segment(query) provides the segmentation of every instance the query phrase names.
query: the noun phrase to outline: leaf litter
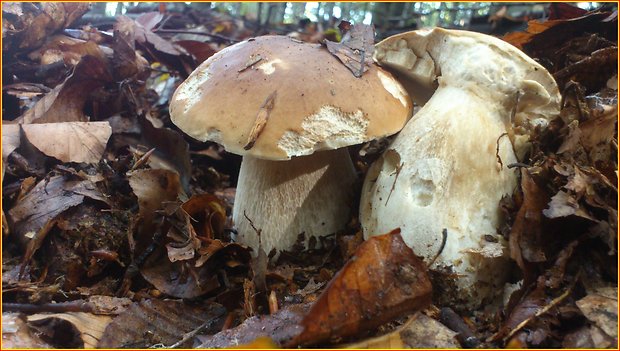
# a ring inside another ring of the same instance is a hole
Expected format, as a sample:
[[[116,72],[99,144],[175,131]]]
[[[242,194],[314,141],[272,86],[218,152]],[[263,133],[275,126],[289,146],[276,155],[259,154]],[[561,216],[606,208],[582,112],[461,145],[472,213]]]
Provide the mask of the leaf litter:
[[[7,221],[3,223],[3,318],[13,322],[15,333],[5,333],[17,346],[46,345],[33,331],[44,331],[55,347],[83,347],[97,344],[69,318],[101,321],[97,347],[203,346],[220,347],[237,345],[300,346],[332,346],[367,339],[351,347],[455,347],[469,345],[453,333],[468,330],[486,347],[616,347],[617,277],[617,37],[617,17],[606,11],[587,13],[554,4],[552,20],[532,23],[526,32],[504,37],[546,66],[559,83],[563,98],[562,112],[545,130],[535,130],[529,154],[522,160],[519,187],[500,207],[508,220],[501,232],[509,239],[511,256],[516,263],[504,305],[473,311],[456,311],[451,321],[440,318],[440,306],[433,305],[425,268],[399,243],[395,232],[363,243],[356,216],[344,231],[310,244],[310,250],[284,252],[275,261],[266,254],[253,259],[248,248],[233,242],[234,226],[230,218],[240,158],[211,143],[199,143],[184,136],[171,124],[166,106],[175,88],[198,64],[223,47],[255,35],[236,20],[211,10],[169,14],[165,10],[115,19],[110,33],[93,26],[74,26],[87,9],[81,4],[43,4],[17,3],[3,6],[5,72],[10,72],[3,88],[3,201]],[[358,77],[372,64],[373,27],[342,24],[343,40],[324,45]],[[355,164],[362,174],[386,145],[365,144]],[[89,297],[124,298],[95,304]],[[36,313],[46,313],[45,324],[35,325]],[[71,341],[62,344],[59,332],[69,333]],[[491,244],[483,255],[497,254]],[[393,286],[391,295],[379,288]],[[25,314],[15,317],[8,307]]]

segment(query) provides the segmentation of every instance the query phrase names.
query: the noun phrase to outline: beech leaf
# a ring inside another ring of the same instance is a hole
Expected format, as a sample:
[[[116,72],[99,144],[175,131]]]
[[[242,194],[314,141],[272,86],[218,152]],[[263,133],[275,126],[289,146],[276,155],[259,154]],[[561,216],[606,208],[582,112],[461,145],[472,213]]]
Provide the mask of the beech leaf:
[[[95,163],[99,162],[105,150],[108,140],[112,134],[112,130],[108,122],[66,122],[64,123],[54,123],[28,124],[22,125],[25,135],[30,143],[46,155],[53,157],[63,162],[76,162]]]

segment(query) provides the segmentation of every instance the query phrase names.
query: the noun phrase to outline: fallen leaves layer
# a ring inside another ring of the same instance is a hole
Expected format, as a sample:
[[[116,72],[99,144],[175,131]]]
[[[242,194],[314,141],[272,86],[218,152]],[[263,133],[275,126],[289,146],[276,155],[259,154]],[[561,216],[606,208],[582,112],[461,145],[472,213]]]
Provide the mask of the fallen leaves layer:
[[[51,314],[43,313],[28,315],[28,322],[40,329],[46,327],[50,329],[57,329],[53,332],[49,331],[45,334],[60,335],[67,332],[63,329],[67,326],[55,324],[54,319],[59,319],[70,323],[78,332],[84,348],[95,348],[103,334],[105,329],[112,319],[112,317],[103,315],[98,315],[82,312],[67,312],[65,313],[55,313]],[[56,347],[70,347],[70,345],[63,345],[60,342]],[[58,337],[52,339],[58,339],[62,340],[62,336]]]
[[[25,316],[13,313],[2,313],[2,346],[6,349],[22,348],[35,349],[46,349],[51,348],[53,346],[43,341],[33,328],[32,328],[27,324]]]
[[[132,304],[126,311],[115,318],[107,327],[97,347],[102,348],[148,348],[156,345],[165,346],[170,345],[180,340],[184,334],[192,331],[198,327],[208,322],[204,327],[203,333],[211,334],[221,329],[225,318],[225,309],[220,305],[213,303],[198,305],[191,305],[182,301],[150,299]],[[187,344],[182,347],[191,347],[191,344]]]
[[[585,317],[606,333],[609,336],[615,340],[617,346],[618,338],[618,291],[617,287],[608,287],[610,288],[596,289],[585,297],[576,302],[577,305],[583,313]]]
[[[111,81],[111,77],[105,62],[96,57],[87,55],[83,57],[79,63],[75,66],[73,73],[35,104],[35,106],[24,113],[16,122],[25,124],[32,123],[76,122],[87,122],[87,118],[83,111],[84,105],[89,97],[89,93]]]
[[[432,288],[426,266],[403,241],[398,228],[390,233],[372,237],[358,247],[355,255],[332,279],[301,324],[305,328],[303,332],[288,345],[302,345],[317,344],[331,340],[350,337],[375,328],[394,319],[423,308],[431,302]]]
[[[247,319],[240,325],[234,328],[223,331],[211,336],[206,336],[200,337],[202,342],[198,348],[229,348],[243,344],[247,344],[257,339],[265,336],[270,338],[278,345],[285,345],[302,331],[302,327],[299,324],[311,305],[307,304],[298,304],[284,307],[274,314],[270,315],[255,316]]]
[[[42,44],[47,37],[54,33],[71,25],[74,21],[82,16],[89,8],[89,3],[65,2],[45,2],[37,5],[33,3],[14,3],[9,6],[3,5],[2,7],[4,20],[3,37],[6,29],[10,29],[6,40],[12,49],[23,50],[32,49],[37,47]]]
[[[419,312],[413,316],[403,325],[396,330],[388,334],[378,337],[351,344],[346,345],[346,348],[357,349],[404,349],[408,348],[419,349],[456,349],[461,347],[456,338],[457,333],[451,330],[439,322]]]

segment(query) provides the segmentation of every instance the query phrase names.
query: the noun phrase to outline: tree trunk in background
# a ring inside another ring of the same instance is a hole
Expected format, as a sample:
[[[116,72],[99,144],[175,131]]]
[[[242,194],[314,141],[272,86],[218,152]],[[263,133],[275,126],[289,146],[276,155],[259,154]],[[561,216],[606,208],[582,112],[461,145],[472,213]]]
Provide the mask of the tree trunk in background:
[[[323,14],[323,18],[318,19],[323,25],[324,29],[328,28],[331,18],[333,15],[333,10],[335,6],[335,3],[332,2],[326,3],[324,9]]]
[[[393,3],[376,2],[374,8],[372,12],[373,16],[373,22],[378,33],[386,30],[388,22],[387,19],[390,13],[390,8]]]

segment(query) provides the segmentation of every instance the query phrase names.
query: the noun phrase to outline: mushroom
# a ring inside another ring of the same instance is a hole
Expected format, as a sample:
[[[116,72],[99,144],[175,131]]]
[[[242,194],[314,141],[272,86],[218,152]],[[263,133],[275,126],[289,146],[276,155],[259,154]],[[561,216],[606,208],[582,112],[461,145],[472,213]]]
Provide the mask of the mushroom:
[[[343,229],[349,219],[353,188],[357,176],[346,147],[397,133],[412,114],[412,103],[403,87],[388,73],[374,64],[359,80],[336,58],[319,44],[308,44],[283,36],[264,36],[247,40],[223,49],[201,64],[175,92],[170,105],[171,120],[184,132],[200,141],[211,140],[224,146],[226,150],[243,156],[233,210],[233,218],[238,231],[237,241],[257,249],[259,242],[258,229],[262,248],[268,253],[274,248],[278,251],[292,248],[302,232],[305,236],[305,246],[310,238],[331,234]]]
[[[536,126],[544,127],[550,117],[559,113],[560,95],[554,79],[543,67],[511,45],[493,37],[472,32],[435,28],[404,33],[390,37],[377,44],[374,60],[394,73],[408,90],[410,95],[424,105],[410,120],[381,157],[370,168],[363,185],[360,209],[360,218],[365,237],[400,227],[404,241],[438,273],[435,283],[441,301],[464,307],[476,307],[502,289],[507,269],[506,242],[498,232],[503,222],[499,203],[503,196],[511,196],[517,185],[517,170],[506,166],[517,161],[527,151],[529,131]]]

